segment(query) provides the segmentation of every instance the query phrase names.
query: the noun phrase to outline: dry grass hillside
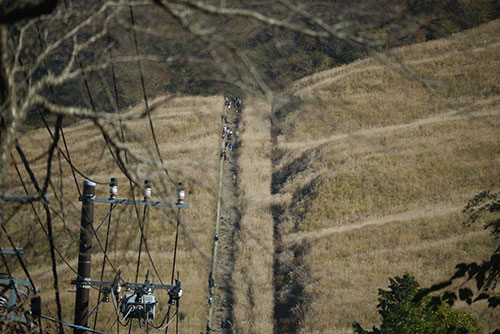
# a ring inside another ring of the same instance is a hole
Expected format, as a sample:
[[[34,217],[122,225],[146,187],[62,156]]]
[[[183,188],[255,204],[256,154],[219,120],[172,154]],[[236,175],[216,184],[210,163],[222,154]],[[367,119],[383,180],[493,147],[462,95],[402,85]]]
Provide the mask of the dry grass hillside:
[[[242,219],[235,235],[232,281],[234,332],[271,333],[280,333],[351,333],[351,322],[358,320],[365,329],[377,324],[377,289],[388,286],[388,278],[410,272],[425,286],[449,276],[457,262],[485,259],[497,245],[480,226],[463,227],[461,209],[475,193],[498,183],[500,108],[500,21],[496,21],[447,39],[409,46],[305,78],[287,88],[287,103],[274,108],[260,100],[245,99],[241,128],[241,145],[239,149],[238,204]],[[169,100],[152,115],[162,155],[173,179],[186,183],[188,209],[182,209],[182,224],[177,264],[184,291],[181,301],[180,333],[197,333],[204,330],[208,312],[207,280],[211,266],[219,166],[222,97],[183,97]],[[81,205],[71,171],[57,153],[52,167],[51,204],[56,245],[70,266],[76,267]],[[26,264],[43,295],[44,314],[56,317],[48,241],[29,207],[25,206],[5,226],[17,246],[24,247]],[[96,180],[108,182],[111,177],[118,176],[120,198],[130,197],[128,181],[116,167],[97,128],[90,122],[82,122],[64,129],[74,165]],[[111,219],[109,257],[125,280],[134,280],[140,239],[134,207],[118,207]],[[176,219],[170,210],[150,209],[145,227],[150,253],[165,284],[170,281]],[[19,140],[39,181],[46,173],[46,156],[39,156],[49,148],[49,134],[43,129],[25,132]],[[134,153],[144,157],[156,156],[147,119],[126,122],[126,140]],[[58,270],[64,321],[73,321],[74,287],[69,284],[76,276],[59,257]],[[499,318],[483,304],[470,309],[487,330],[500,326]],[[112,304],[102,304],[97,329],[107,333],[116,331]],[[153,180],[153,200],[162,188],[159,175],[142,165],[132,166]],[[103,256],[95,240],[92,275],[97,280]],[[149,268],[157,283],[159,279],[143,250],[139,283]],[[23,193],[14,168],[10,169],[8,179],[12,193]],[[94,221],[100,225],[110,207],[97,204]],[[97,185],[97,197],[108,197],[108,185]],[[22,272],[12,258],[10,270],[22,277]],[[17,155],[13,153],[24,179],[29,179]],[[113,280],[114,272],[108,265],[103,279]],[[158,291],[161,306],[166,305],[167,295]],[[98,233],[101,242],[106,236],[106,223]],[[91,290],[91,308],[96,304],[97,292]],[[5,211],[6,218],[18,207],[8,206]],[[45,225],[43,207],[35,205]],[[158,199],[175,201],[175,189],[168,198]],[[1,246],[8,244],[2,234]]]
[[[269,208],[269,203],[271,199],[270,187],[272,174],[271,163],[269,156],[271,149],[269,114],[271,109],[265,101],[257,100],[249,103],[245,108],[242,116],[240,157],[238,163],[240,167],[239,187],[243,203],[242,208],[241,226],[236,238],[235,265],[235,274],[233,278],[233,288],[235,299],[234,313],[236,325],[236,332],[249,333],[273,333],[273,221]]]
[[[500,21],[494,21],[476,29],[455,35],[447,39],[408,46],[302,79],[288,89],[289,102],[275,110],[273,137],[275,141],[273,185],[275,200],[273,211],[276,224],[276,250],[280,259],[275,266],[276,311],[278,331],[309,333],[350,333],[352,321],[359,321],[365,329],[380,323],[376,312],[377,289],[388,286],[388,278],[408,272],[416,276],[421,285],[429,285],[449,276],[457,263],[485,259],[497,245],[481,226],[464,227],[461,223],[465,217],[460,211],[474,194],[499,183],[500,143]],[[498,317],[482,304],[473,309],[460,305],[478,317],[487,331],[500,325]]]
[[[223,100],[219,97],[186,97],[171,99],[154,112],[152,117],[163,158],[172,178],[186,183],[186,203],[190,203],[190,208],[181,210],[182,223],[176,268],[179,272],[184,292],[181,302],[179,329],[184,333],[198,333],[203,330],[207,315],[207,278],[210,271],[216,200],[214,193],[218,182],[219,126]],[[59,163],[56,157],[53,166],[52,188],[50,192],[55,244],[72,267],[76,268],[81,205],[71,172],[66,162]],[[6,225],[16,244],[25,249],[25,260],[35,283],[40,289],[43,302],[43,314],[56,317],[53,282],[47,240],[29,207],[25,205],[15,218]],[[89,121],[65,128],[65,136],[75,166],[95,180],[106,182],[112,177],[118,177],[119,198],[131,198],[129,183],[114,163],[99,132]],[[134,206],[119,206],[112,214],[110,233],[110,243],[108,255],[116,269],[121,269],[123,279],[134,281],[136,269],[140,235]],[[170,285],[176,220],[170,209],[152,208],[146,221],[145,229],[149,248],[154,262],[164,283]],[[38,179],[43,180],[46,168],[46,157],[35,159],[48,148],[49,134],[45,129],[26,132],[20,139],[20,145],[24,150]],[[142,156],[156,156],[147,118],[126,123],[125,137],[133,152]],[[75,288],[69,283],[77,277],[58,256],[58,270],[64,321],[72,323],[75,294],[67,291]],[[97,329],[107,333],[117,331],[112,303],[101,304]],[[92,278],[99,280],[103,255],[94,237]],[[154,272],[143,245],[140,271],[138,282],[143,282],[148,269],[157,284],[159,279]],[[168,198],[158,197],[163,188],[157,175],[153,173],[149,176],[153,181],[152,200],[176,201],[176,190]],[[110,205],[96,204],[94,219],[95,228],[105,220]],[[15,169],[11,169],[10,180],[12,193],[23,193]],[[108,197],[110,188],[106,185],[97,185],[96,192],[98,197]],[[166,308],[167,295],[165,291],[157,291],[161,306]],[[104,280],[113,280],[114,272],[107,264]],[[99,238],[104,246],[107,224],[98,231]],[[13,152],[24,179],[29,179],[17,155]],[[96,290],[91,290],[90,308],[94,307],[97,300]],[[13,258],[11,262],[13,271],[23,277],[22,271],[15,266]],[[45,225],[45,215],[42,207],[36,206]],[[150,171],[138,165],[133,168],[141,168],[145,179]],[[157,308],[157,323],[165,313]],[[135,325],[136,332],[144,332]],[[2,239],[2,248],[8,242]],[[83,180],[79,177],[80,187]],[[94,322],[92,317],[89,326]]]

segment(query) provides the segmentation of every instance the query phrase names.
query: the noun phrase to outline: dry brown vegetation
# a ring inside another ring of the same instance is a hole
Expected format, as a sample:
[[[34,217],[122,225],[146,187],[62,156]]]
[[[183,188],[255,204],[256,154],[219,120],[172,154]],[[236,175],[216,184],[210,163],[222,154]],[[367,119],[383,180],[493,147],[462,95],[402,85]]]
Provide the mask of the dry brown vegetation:
[[[246,99],[240,130],[242,143],[239,154],[241,228],[236,238],[233,283],[235,332],[270,333],[275,315],[275,332],[330,333],[349,333],[353,320],[368,328],[378,322],[376,308],[377,288],[386,287],[388,278],[409,271],[424,286],[449,276],[457,262],[484,259],[495,246],[490,237],[478,227],[466,228],[459,223],[465,218],[459,211],[473,194],[498,182],[498,169],[500,148],[498,99],[500,83],[499,35],[500,21],[495,21],[471,31],[455,35],[448,39],[405,47],[299,80],[285,92],[290,102],[274,110],[273,129],[270,124],[271,106],[264,101]],[[164,160],[173,178],[186,181],[188,209],[184,210],[178,265],[184,290],[181,306],[180,326],[183,333],[200,333],[207,319],[207,283],[213,239],[219,157],[221,97],[184,97],[172,99],[152,115]],[[80,217],[80,204],[69,168],[55,160],[51,191],[57,247],[75,267]],[[6,225],[17,245],[25,247],[27,264],[42,292],[45,310],[53,316],[55,309],[47,241],[29,210],[23,207],[16,219]],[[107,182],[111,176],[121,175],[107,151],[99,131],[88,121],[64,129],[74,164],[96,179]],[[135,213],[132,208],[120,208],[112,215],[110,257],[125,279],[134,280],[139,238]],[[168,211],[152,209],[146,229],[152,256],[164,280],[170,281],[175,217]],[[20,141],[37,176],[42,179],[46,171],[45,159],[32,160],[50,144],[47,132],[41,129],[25,133]],[[128,143],[136,153],[149,157],[155,155],[146,119],[126,123]],[[76,276],[59,260],[59,271],[65,320],[72,321],[74,296],[66,291],[74,288],[68,283]],[[499,326],[498,318],[483,305],[472,310],[487,330]],[[111,304],[104,304],[97,328],[108,332],[114,320]],[[11,192],[22,193],[14,170],[9,170]],[[93,275],[99,273],[102,255],[95,244]],[[119,176],[120,197],[128,197],[128,180]],[[96,207],[95,222],[100,223],[109,208],[103,205]],[[97,186],[97,196],[108,196],[108,186]],[[151,266],[144,253],[141,273]],[[103,279],[113,279],[113,271],[109,267]],[[147,176],[151,169],[134,166]],[[166,295],[160,294],[160,303],[166,304]],[[66,217],[58,217],[62,205]],[[100,239],[104,240],[104,229],[99,232]],[[91,300],[96,301],[96,292],[92,291]],[[154,186],[159,178],[153,173]]]
[[[272,170],[269,155],[271,151],[270,124],[269,120],[270,106],[264,101],[256,100],[247,104],[244,110],[240,127],[242,144],[239,152],[240,156],[238,163],[240,167],[240,185],[241,193],[240,197],[243,202],[240,230],[236,239],[235,269],[236,273],[233,277],[235,303],[234,312],[237,332],[248,333],[271,333],[273,329],[273,274],[272,270],[273,262],[273,222],[269,207],[271,197],[270,190]]]
[[[277,296],[289,312],[279,320],[284,328],[297,330],[302,333],[351,333],[351,323],[359,320],[365,329],[377,324],[377,289],[387,286],[388,278],[410,272],[425,286],[450,276],[456,263],[485,259],[496,246],[490,236],[479,227],[467,228],[459,223],[465,219],[460,210],[475,193],[498,183],[500,113],[499,109],[500,63],[500,21],[495,21],[478,28],[446,39],[404,47],[302,79],[289,88],[290,102],[277,110],[276,153],[273,186],[276,198],[275,217],[278,221],[279,255],[283,262],[292,261],[298,266],[295,270],[282,269],[277,283],[283,292],[295,291],[295,297]],[[460,305],[478,317],[486,330],[498,327],[498,318],[482,304],[473,309]]]

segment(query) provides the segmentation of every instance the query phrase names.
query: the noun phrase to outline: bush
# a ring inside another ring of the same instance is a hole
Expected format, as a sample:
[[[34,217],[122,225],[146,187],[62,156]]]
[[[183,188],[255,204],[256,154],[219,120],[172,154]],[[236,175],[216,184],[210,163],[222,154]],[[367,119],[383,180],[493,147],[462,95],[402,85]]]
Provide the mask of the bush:
[[[364,330],[358,322],[353,324],[354,332],[358,334],[406,334],[427,334],[454,333],[458,334],[467,333],[481,333],[482,331],[478,324],[477,320],[468,313],[454,310],[447,303],[432,303],[431,297],[427,297],[423,298],[417,302],[413,301],[415,295],[421,290],[418,283],[413,276],[406,274],[401,277],[390,278],[390,284],[388,290],[379,289],[379,303],[377,307],[382,318],[382,323],[380,329],[374,327],[372,332]]]

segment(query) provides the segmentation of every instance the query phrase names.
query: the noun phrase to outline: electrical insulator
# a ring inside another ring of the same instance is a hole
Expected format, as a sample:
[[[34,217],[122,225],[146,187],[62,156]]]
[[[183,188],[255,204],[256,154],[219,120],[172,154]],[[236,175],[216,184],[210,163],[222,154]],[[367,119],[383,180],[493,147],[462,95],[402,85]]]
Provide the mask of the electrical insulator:
[[[184,203],[185,195],[185,187],[183,183],[181,182],[179,182],[178,185],[178,204],[182,204]]]
[[[176,283],[175,287],[168,292],[170,298],[169,299],[168,303],[172,305],[175,305],[177,301],[181,298],[182,294],[182,289],[181,282],[177,280],[176,279]]]
[[[150,200],[151,196],[151,186],[152,188],[151,181],[149,180],[145,180],[144,185],[144,201],[146,201]]]
[[[110,199],[115,199],[117,198],[117,194],[118,188],[117,179],[115,178],[111,178],[110,185]]]

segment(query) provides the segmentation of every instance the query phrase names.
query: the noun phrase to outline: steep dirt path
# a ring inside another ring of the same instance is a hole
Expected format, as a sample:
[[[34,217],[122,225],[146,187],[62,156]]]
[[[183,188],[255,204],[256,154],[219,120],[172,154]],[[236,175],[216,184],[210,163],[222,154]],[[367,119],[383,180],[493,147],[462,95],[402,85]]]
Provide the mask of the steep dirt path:
[[[223,112],[228,121],[227,125],[233,129],[233,148],[232,152],[227,148],[227,160],[221,157],[220,164],[219,178],[218,201],[216,215],[216,225],[214,239],[213,259],[211,271],[211,275],[208,282],[209,296],[209,313],[206,328],[206,332],[215,333],[233,333],[233,307],[234,303],[232,281],[233,283],[234,261],[235,233],[239,230],[240,214],[237,206],[238,194],[237,183],[233,179],[233,174],[237,174],[238,168],[239,146],[239,142],[235,137],[235,133],[238,128],[240,117],[238,113]],[[227,137],[222,141],[221,150],[222,150]],[[221,128],[225,124],[221,122]]]

